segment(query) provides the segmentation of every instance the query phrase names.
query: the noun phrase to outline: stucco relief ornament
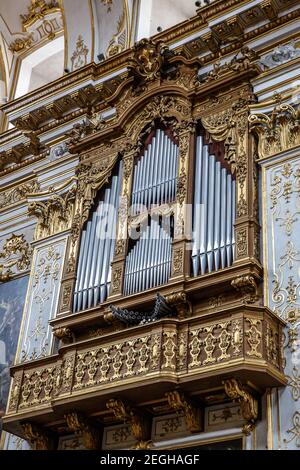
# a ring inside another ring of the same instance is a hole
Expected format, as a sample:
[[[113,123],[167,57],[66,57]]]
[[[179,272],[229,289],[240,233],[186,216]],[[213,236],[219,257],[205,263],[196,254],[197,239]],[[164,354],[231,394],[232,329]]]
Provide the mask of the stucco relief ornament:
[[[153,40],[143,39],[134,46],[133,51],[133,57],[129,64],[129,68],[132,70],[133,74],[146,81],[154,80],[160,76],[160,71],[163,64],[163,57],[162,53],[163,49],[162,43],[160,42],[155,43]]]
[[[89,50],[85,44],[84,43],[83,37],[79,34],[76,44],[76,48],[71,58],[72,67],[72,71],[82,67],[87,64],[87,58]]]
[[[18,273],[26,271],[29,267],[30,263],[30,257],[32,253],[32,249],[30,247],[23,234],[18,236],[13,234],[10,238],[6,240],[3,246],[3,250],[0,254],[0,259],[4,259],[4,263],[0,263],[0,282],[4,282],[10,280],[14,273],[13,271],[14,269]]]
[[[277,46],[272,52],[266,55],[261,59],[261,63],[270,68],[273,68],[279,65],[283,64],[296,58],[300,57],[300,49],[296,47],[296,43],[294,40],[289,43],[282,45]]]

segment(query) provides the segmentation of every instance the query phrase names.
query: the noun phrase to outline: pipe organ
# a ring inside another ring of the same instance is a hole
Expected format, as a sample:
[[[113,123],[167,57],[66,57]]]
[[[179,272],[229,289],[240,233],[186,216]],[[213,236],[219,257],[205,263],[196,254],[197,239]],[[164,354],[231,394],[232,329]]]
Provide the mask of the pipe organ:
[[[150,141],[134,166],[132,197],[132,212],[134,216],[159,206],[175,202],[176,198],[178,163],[179,148],[166,131],[157,128]],[[170,276],[171,268],[172,234],[173,216],[170,216],[169,222],[165,227],[160,218],[149,217],[146,227],[141,228],[140,238],[132,243],[126,259],[124,285],[123,292],[127,295],[167,283]]]
[[[194,190],[193,219],[192,269],[193,276],[197,276],[231,266],[234,256],[235,241],[234,236],[235,208],[235,199],[236,185],[235,180],[230,172],[226,167],[215,155],[210,153],[209,145],[205,143],[203,135],[197,136],[195,167]]]
[[[77,276],[74,297],[73,311],[76,312],[93,307],[105,301],[108,295],[111,281],[111,262],[113,257],[116,235],[116,230],[122,174],[122,162],[119,162],[114,172],[110,184],[106,185],[100,192],[98,200],[82,234],[77,271]]]

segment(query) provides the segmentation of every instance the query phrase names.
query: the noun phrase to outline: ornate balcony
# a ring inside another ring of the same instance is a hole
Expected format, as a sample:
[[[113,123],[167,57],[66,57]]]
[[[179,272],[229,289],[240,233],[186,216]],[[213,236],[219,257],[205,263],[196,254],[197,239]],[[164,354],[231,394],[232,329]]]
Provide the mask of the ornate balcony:
[[[201,401],[197,397],[210,390],[222,390],[230,398],[242,402],[242,395],[232,394],[230,384],[232,380],[249,390],[257,397],[268,387],[285,385],[286,380],[283,374],[281,337],[284,323],[266,308],[252,305],[240,305],[226,311],[182,319],[170,318],[140,326],[123,329],[119,331],[61,347],[57,355],[12,367],[13,382],[4,425],[6,430],[24,437],[29,423],[42,427],[46,426],[48,431],[66,428],[66,410],[84,411],[89,420],[96,414],[99,423],[108,412],[108,402],[116,399],[131,403],[142,413],[146,403],[165,401],[169,393],[179,389],[181,394],[193,396],[201,409]],[[249,416],[244,418],[249,421]]]

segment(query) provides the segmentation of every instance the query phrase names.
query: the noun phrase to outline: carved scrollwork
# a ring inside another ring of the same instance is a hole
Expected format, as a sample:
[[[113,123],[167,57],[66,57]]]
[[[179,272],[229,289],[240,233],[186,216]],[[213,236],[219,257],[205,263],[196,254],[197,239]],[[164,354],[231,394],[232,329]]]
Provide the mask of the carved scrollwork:
[[[110,399],[106,404],[107,408],[112,412],[117,420],[127,424],[129,424],[130,433],[138,442],[136,449],[142,449],[149,448],[151,444],[149,437],[150,430],[148,421],[146,416],[141,414],[138,410],[130,406],[122,400],[118,399]]]
[[[247,303],[252,303],[256,301],[258,297],[258,289],[256,279],[251,275],[243,275],[245,276],[240,276],[232,280],[231,283],[232,287],[237,291],[243,296],[243,300]]]
[[[35,450],[54,450],[54,441],[53,436],[51,436],[49,432],[40,427],[28,422],[24,422],[22,426],[25,439],[28,440],[31,446]]]
[[[202,118],[201,121],[205,129],[211,136],[215,141],[220,142],[224,142],[225,150],[225,160],[230,164],[232,172],[234,172],[236,167],[237,157],[237,136],[236,121],[232,110],[225,110],[220,113],[208,116],[207,118]]]
[[[167,399],[170,407],[177,412],[182,412],[185,420],[187,429],[191,432],[197,432],[201,431],[200,410],[194,407],[191,402],[187,399],[181,391],[175,390],[166,394]]]
[[[171,306],[169,307],[174,307],[177,313],[179,318],[186,318],[192,315],[192,306],[191,302],[187,299],[187,296],[185,292],[177,292],[168,295],[165,297],[167,304]]]
[[[30,265],[30,259],[32,254],[32,250],[30,247],[23,234],[21,235],[15,235],[13,234],[10,238],[6,240],[0,253],[0,259],[4,260],[0,265],[0,281],[2,282],[9,281],[14,274],[13,269],[18,273],[26,271]]]
[[[251,432],[254,427],[258,417],[258,403],[256,399],[252,396],[250,392],[245,389],[238,380],[234,379],[229,379],[224,382],[225,392],[229,398],[240,403],[242,416],[247,422],[243,427],[243,431],[247,436]]]
[[[83,415],[75,411],[65,414],[65,418],[68,426],[71,432],[75,433],[75,435],[81,438],[83,442],[84,447],[89,450],[93,450],[99,448],[100,442],[99,435],[99,431],[93,426],[91,424]]]
[[[161,70],[164,60],[163,56],[163,52],[167,47],[160,42],[155,42],[150,39],[141,39],[133,48],[133,56],[130,62],[129,67],[132,71],[133,74],[143,80],[148,81],[153,80],[159,78]]]

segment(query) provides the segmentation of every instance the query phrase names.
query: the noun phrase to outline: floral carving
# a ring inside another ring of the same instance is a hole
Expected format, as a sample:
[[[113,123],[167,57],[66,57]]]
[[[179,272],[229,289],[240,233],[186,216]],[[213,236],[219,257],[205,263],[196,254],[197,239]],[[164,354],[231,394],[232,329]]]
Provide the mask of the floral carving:
[[[0,260],[5,260],[0,263],[0,281],[2,282],[10,280],[14,273],[20,273],[29,269],[32,250],[29,245],[24,236],[25,235],[13,235],[8,239],[6,240],[0,253]]]

